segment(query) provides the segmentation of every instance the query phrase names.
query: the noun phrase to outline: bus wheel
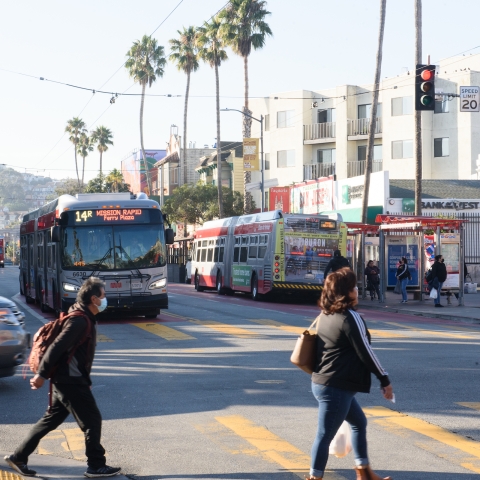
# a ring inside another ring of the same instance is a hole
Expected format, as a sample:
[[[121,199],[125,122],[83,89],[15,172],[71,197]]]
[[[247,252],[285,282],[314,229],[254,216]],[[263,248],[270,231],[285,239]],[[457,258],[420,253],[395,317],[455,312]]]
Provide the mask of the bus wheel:
[[[218,294],[221,295],[225,295],[225,291],[223,287],[222,286],[221,276],[220,272],[217,273],[216,284],[216,289]]]
[[[199,285],[200,280],[197,272],[195,275],[195,290],[199,292],[203,292],[204,291],[204,287]]]
[[[252,299],[256,301],[260,300],[261,296],[258,292],[258,279],[257,275],[254,275],[252,279],[251,291],[252,295]]]
[[[153,319],[157,318],[157,317],[159,313],[158,311],[153,312],[153,311],[147,314],[145,314],[145,318],[149,319]]]

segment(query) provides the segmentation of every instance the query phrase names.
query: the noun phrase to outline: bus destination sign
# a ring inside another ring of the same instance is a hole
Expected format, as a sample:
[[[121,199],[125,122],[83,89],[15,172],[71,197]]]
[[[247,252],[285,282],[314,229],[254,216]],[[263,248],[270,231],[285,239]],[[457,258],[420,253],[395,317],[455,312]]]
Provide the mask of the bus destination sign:
[[[114,222],[126,223],[135,222],[144,223],[149,220],[149,211],[140,209],[103,209],[101,210],[79,210],[74,212],[75,216],[75,224],[98,224]]]

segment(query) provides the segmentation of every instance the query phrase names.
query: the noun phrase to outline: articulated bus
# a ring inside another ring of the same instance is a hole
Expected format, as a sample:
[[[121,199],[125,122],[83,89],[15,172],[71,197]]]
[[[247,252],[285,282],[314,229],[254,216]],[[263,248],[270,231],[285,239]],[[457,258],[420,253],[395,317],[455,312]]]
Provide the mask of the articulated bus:
[[[79,194],[75,196],[65,195],[24,216],[20,231],[20,293],[25,296],[28,303],[38,302],[44,312],[51,308],[58,313],[65,311],[75,302],[77,292],[85,279],[93,275],[105,281],[109,310],[128,311],[154,319],[161,309],[168,308],[166,255],[166,243],[173,243],[173,230],[165,228],[165,222],[158,203],[149,199],[145,194],[113,193],[109,194]]]
[[[321,292],[325,267],[337,249],[346,255],[347,226],[343,223],[340,215],[329,216],[325,215],[287,214],[277,210],[261,213],[234,217],[206,222],[195,234],[195,240],[192,253],[192,280],[197,291],[202,291],[207,288],[216,289],[219,294],[230,294],[235,291],[250,293],[255,300],[270,292]]]

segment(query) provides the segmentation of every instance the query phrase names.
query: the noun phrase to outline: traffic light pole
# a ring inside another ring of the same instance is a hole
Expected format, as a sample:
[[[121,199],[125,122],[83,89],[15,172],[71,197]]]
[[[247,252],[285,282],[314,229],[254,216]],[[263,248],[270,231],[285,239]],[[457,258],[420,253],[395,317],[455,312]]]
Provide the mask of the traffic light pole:
[[[422,151],[421,110],[416,109],[415,112],[414,122],[415,138],[415,206],[415,215],[420,216],[422,215],[422,207],[421,203],[422,193]],[[415,65],[422,64],[422,4],[421,0],[415,0]],[[415,75],[417,76],[419,72],[415,71]]]

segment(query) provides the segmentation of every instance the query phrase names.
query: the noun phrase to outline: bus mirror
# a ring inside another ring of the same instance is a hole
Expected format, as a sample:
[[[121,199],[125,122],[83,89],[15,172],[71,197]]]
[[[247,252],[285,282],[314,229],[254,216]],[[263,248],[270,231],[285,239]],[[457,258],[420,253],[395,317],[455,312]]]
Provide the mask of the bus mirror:
[[[174,234],[173,229],[171,229],[169,228],[165,230],[166,244],[168,245],[172,245],[174,242]]]
[[[60,227],[58,226],[54,226],[52,229],[52,242],[60,242],[61,235],[60,234]]]

